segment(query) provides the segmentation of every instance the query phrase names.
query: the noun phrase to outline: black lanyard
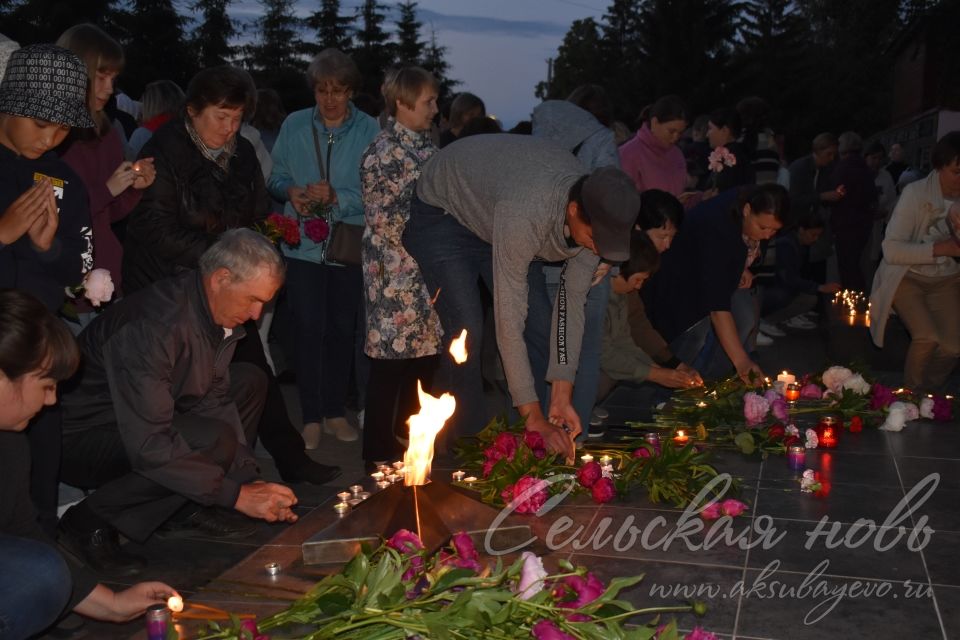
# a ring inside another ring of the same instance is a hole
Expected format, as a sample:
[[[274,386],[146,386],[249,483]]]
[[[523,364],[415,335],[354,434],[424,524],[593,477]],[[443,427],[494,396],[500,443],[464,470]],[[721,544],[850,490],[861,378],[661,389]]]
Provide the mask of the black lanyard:
[[[316,128],[315,123],[311,121],[311,127],[320,176],[321,180],[329,182],[328,173],[329,171],[332,147],[334,143],[334,136],[332,132],[328,134],[327,144],[326,163],[323,162],[320,148],[319,139]]]

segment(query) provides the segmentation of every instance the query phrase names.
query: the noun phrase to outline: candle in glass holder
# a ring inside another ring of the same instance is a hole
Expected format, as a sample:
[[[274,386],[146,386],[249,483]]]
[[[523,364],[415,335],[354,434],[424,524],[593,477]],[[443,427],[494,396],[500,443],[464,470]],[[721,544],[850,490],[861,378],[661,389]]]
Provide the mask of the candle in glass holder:
[[[363,491],[363,486],[359,484],[355,484],[350,487],[350,490],[353,496],[356,496]]]
[[[394,469],[398,471],[403,469],[404,465],[404,463],[401,459],[401,461],[394,461],[392,465]]]
[[[594,457],[590,454],[588,453],[581,456],[581,460],[583,464],[586,464],[593,461]]]
[[[353,494],[348,491],[344,491],[337,494],[336,494],[342,503],[343,502],[347,501]]]
[[[376,486],[380,489],[384,489],[388,487],[392,484],[392,482],[388,480],[381,480],[376,482]]]
[[[167,601],[167,607],[173,612],[177,613],[183,611],[183,602],[182,597],[178,596],[170,596]]]
[[[658,447],[660,444],[660,438],[658,433],[654,432],[649,432],[645,434],[645,439],[646,443],[654,447]]]
[[[371,478],[376,482],[378,483],[384,480],[385,475],[382,471],[378,471],[371,474]]]
[[[682,446],[687,444],[690,438],[683,430],[678,430],[676,434],[673,439],[674,443]]]
[[[350,509],[350,505],[346,502],[338,502],[333,507],[336,513],[341,516],[345,515]]]
[[[801,445],[791,445],[787,451],[787,459],[789,467],[794,470],[802,470],[805,465],[805,447]]]
[[[452,473],[452,479],[456,482],[462,482],[465,477],[465,472],[461,470],[458,470]]]
[[[362,501],[367,499],[370,497],[371,493],[366,491],[362,491],[356,495],[356,498]]]
[[[834,448],[838,445],[839,432],[842,427],[842,423],[834,416],[823,416],[820,420],[816,428],[818,440],[818,446],[821,448]]]
[[[792,403],[798,401],[800,396],[800,389],[798,384],[794,383],[791,383],[786,385],[784,394],[787,401]]]

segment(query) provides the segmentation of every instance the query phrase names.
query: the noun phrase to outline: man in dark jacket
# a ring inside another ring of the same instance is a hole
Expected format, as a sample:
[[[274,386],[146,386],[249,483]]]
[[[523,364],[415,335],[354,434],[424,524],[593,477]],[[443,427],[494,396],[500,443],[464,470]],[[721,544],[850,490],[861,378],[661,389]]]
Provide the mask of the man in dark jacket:
[[[861,137],[853,132],[844,132],[839,139],[840,160],[832,172],[830,185],[841,197],[831,204],[831,225],[834,236],[840,280],[843,288],[861,292],[869,290],[861,263],[861,259],[869,238],[878,204],[878,198],[873,174],[862,155],[863,145]]]
[[[251,523],[232,511],[254,518],[293,522],[296,498],[289,488],[276,484],[255,482],[260,474],[247,443],[252,441],[262,409],[266,385],[265,375],[251,364],[230,364],[237,341],[244,336],[243,322],[257,318],[283,282],[283,261],[268,240],[248,229],[227,231],[200,259],[200,269],[158,283],[120,301],[97,318],[79,337],[85,366],[64,393],[64,455],[62,477],[68,483],[97,490],[65,514],[60,525],[61,543],[99,572],[130,576],[142,569],[145,561],[120,550],[116,530],[137,541],[143,540],[178,511],[177,522],[203,530],[207,535],[239,535],[251,532]],[[207,507],[182,509],[190,503]]]

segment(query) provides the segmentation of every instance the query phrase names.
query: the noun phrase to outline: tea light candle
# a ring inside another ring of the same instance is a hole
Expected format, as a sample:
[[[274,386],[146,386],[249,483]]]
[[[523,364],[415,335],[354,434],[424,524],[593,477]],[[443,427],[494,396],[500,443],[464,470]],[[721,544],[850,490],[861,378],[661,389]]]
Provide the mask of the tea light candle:
[[[793,445],[788,448],[787,455],[787,459],[789,467],[794,470],[800,470],[804,468],[805,464],[805,447],[800,445]]]
[[[381,490],[391,486],[392,482],[388,480],[380,480],[376,482],[376,486]]]
[[[399,471],[400,470],[404,468],[404,462],[402,461],[394,461],[392,465],[394,469]]]
[[[612,461],[612,457],[609,455],[604,455],[600,457],[599,461],[602,466],[606,466],[610,465]]]
[[[689,440],[689,436],[685,434],[683,430],[678,430],[676,434],[673,439],[674,443],[679,445],[683,445],[687,444]]]
[[[474,476],[469,476],[465,478],[465,482],[469,485],[471,485],[476,482],[477,482],[478,478]]]
[[[361,491],[363,492],[358,493],[356,497],[358,499],[362,501],[367,499],[370,497],[371,493],[366,491]]]
[[[707,407],[707,403],[703,401],[699,401],[696,406],[699,408],[703,408]]]
[[[342,502],[346,502],[353,494],[348,491],[344,491],[337,494],[336,494],[339,499]]]
[[[355,484],[350,487],[350,492],[351,490],[352,495],[356,496],[363,491],[363,486],[359,484]]]
[[[784,385],[791,384],[796,382],[796,377],[785,370],[777,376],[777,382]]]
[[[462,482],[465,476],[466,475],[464,471],[460,470],[459,470],[452,473],[452,479],[456,482]]]
[[[183,611],[183,602],[182,597],[174,595],[169,597],[167,601],[167,605],[168,609],[173,612],[178,613]]]
[[[384,480],[385,475],[382,471],[378,471],[371,474],[371,478],[376,482],[378,483]]]
[[[350,509],[350,504],[346,502],[338,502],[333,507],[336,513],[341,516],[345,515]]]
[[[583,464],[586,464],[593,461],[594,457],[590,454],[589,453],[581,456],[581,460]]]
[[[402,475],[398,474],[391,473],[385,477],[385,480],[391,483],[395,483],[399,482],[402,478]]]
[[[269,562],[264,565],[265,572],[271,576],[277,576],[281,571],[281,567],[280,563],[276,562]]]
[[[363,501],[361,498],[355,497],[348,500],[347,503],[350,506],[355,506],[359,504]]]
[[[793,403],[799,400],[800,394],[800,389],[798,384],[794,383],[791,383],[786,385],[784,394],[787,401]]]

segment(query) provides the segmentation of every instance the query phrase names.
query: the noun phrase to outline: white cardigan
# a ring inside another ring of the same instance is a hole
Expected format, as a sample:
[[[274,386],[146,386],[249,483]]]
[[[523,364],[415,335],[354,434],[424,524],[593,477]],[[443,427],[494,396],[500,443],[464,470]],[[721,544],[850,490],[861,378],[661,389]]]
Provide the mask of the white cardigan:
[[[928,231],[934,220],[945,215],[945,204],[940,184],[938,171],[934,170],[924,179],[906,186],[894,210],[887,227],[882,245],[883,257],[875,274],[870,299],[871,305],[870,330],[874,343],[879,347],[883,346],[885,328],[895,294],[902,279],[913,265],[936,264],[940,258],[933,256],[933,244],[920,241]]]

